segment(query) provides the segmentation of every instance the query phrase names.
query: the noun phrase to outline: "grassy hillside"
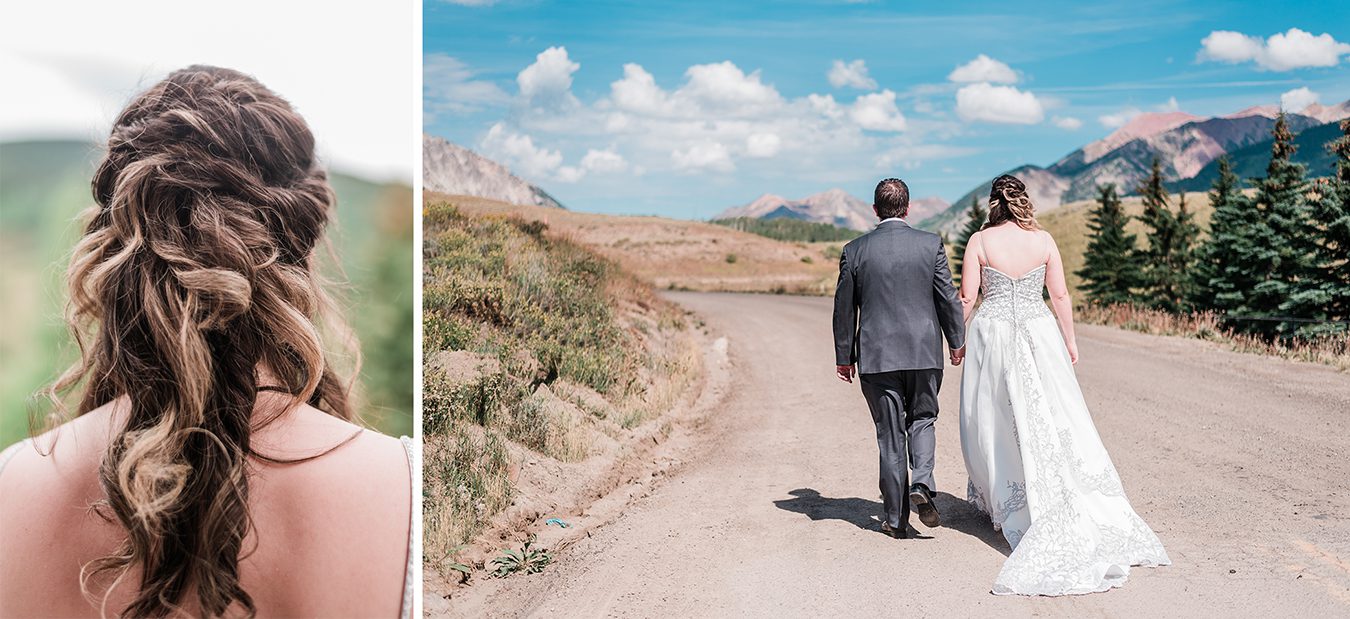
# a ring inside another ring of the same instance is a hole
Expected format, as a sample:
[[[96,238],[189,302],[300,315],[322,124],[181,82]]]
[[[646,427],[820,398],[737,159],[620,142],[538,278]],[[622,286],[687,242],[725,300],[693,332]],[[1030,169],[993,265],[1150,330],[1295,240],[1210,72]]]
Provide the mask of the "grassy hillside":
[[[429,202],[424,212],[424,514],[426,559],[434,570],[487,527],[496,515],[523,497],[555,494],[570,483],[585,483],[619,453],[638,427],[674,406],[700,374],[701,356],[685,314],[611,261],[558,233],[548,224],[514,215],[471,215],[450,202]],[[577,467],[537,479],[521,468],[523,463]]]
[[[0,143],[0,265],[0,292],[5,300],[0,309],[0,395],[0,446],[27,436],[30,397],[65,368],[75,355],[60,315],[65,293],[62,275],[79,231],[78,213],[92,203],[89,184],[100,151],[90,143],[69,141]],[[349,318],[362,340],[364,362],[360,384],[365,397],[361,412],[377,427],[393,434],[411,434],[413,340],[412,281],[412,191],[406,184],[377,184],[336,173],[331,180],[339,198],[338,220],[330,235],[349,284],[341,295]]]
[[[800,242],[820,242],[847,241],[860,236],[862,232],[835,226],[830,224],[811,222],[787,218],[762,219],[741,217],[728,219],[713,219],[711,223],[781,241]]]
[[[427,196],[428,201],[451,201],[466,215],[507,215],[545,222],[551,230],[575,241],[622,265],[624,269],[642,280],[662,289],[777,292],[813,294],[833,293],[838,255],[830,256],[829,244],[780,241],[704,222],[649,217],[601,215],[532,206],[514,205],[487,199],[461,196],[448,196],[432,193]]]

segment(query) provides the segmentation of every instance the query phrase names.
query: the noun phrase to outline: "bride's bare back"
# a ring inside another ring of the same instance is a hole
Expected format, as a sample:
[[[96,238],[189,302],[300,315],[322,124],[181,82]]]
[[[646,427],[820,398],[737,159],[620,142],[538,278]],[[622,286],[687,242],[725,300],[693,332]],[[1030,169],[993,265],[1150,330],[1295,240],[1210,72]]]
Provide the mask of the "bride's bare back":
[[[251,461],[249,510],[253,525],[240,566],[240,582],[253,599],[260,616],[399,617],[408,554],[411,501],[409,463],[399,440],[371,431],[362,431],[348,443],[314,460],[287,466]],[[19,445],[0,477],[0,539],[5,539],[5,551],[0,554],[0,616],[97,617],[107,583],[91,583],[93,604],[82,595],[79,576],[81,566],[114,552],[127,534],[120,526],[97,515],[90,507],[104,498],[97,472],[115,428],[125,415],[123,400],[79,417],[29,444]],[[256,432],[252,441],[257,452],[276,459],[295,459],[321,452],[350,438],[359,427],[302,404]],[[135,591],[138,575],[135,569],[107,597],[106,616],[117,616]],[[285,404],[286,395],[259,393],[258,416]],[[190,594],[184,600],[189,615],[196,615]]]
[[[1076,364],[1078,356],[1072,320],[1072,305],[1067,286],[1061,257],[1053,236],[1041,229],[1027,230],[1010,221],[975,233],[968,242],[962,268],[961,295],[967,321],[971,317],[980,290],[984,267],[989,267],[1013,279],[1019,279],[1044,265],[1046,287],[1050,293],[1051,303],[1072,361]]]

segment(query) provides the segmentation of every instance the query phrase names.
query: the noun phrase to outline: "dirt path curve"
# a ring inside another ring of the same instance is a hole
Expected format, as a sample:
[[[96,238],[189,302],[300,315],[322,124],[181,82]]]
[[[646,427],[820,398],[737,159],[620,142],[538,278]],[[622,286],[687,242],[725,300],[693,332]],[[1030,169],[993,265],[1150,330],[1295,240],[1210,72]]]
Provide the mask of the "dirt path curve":
[[[1350,616],[1350,377],[1328,368],[1229,352],[1204,342],[1149,336],[1101,327],[1082,326],[1078,374],[1094,418],[1137,510],[1158,533],[1175,563],[1170,568],[1135,569],[1123,590],[1068,598],[997,597],[988,592],[1008,549],[984,518],[963,502],[966,483],[957,430],[959,371],[948,368],[942,392],[936,475],[945,527],[930,530],[911,520],[926,539],[893,540],[877,532],[876,448],[871,422],[859,389],[833,378],[828,298],[681,293],[669,296],[705,317],[713,333],[728,335],[735,375],[731,394],[708,424],[708,438],[684,467],[616,520],[565,551],[545,573],[500,581],[486,602],[494,615],[555,617],[852,616],[1064,616],[1069,617]]]

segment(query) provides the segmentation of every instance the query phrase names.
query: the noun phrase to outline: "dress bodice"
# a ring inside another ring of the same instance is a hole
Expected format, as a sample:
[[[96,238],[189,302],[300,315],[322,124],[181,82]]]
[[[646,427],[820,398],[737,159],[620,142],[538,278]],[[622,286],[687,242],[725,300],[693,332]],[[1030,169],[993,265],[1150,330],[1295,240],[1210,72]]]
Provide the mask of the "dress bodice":
[[[1042,264],[1018,278],[1013,278],[990,266],[982,266],[982,288],[984,297],[977,316],[1016,323],[1039,317],[1052,315],[1043,300],[1042,292],[1044,288],[1046,266]]]

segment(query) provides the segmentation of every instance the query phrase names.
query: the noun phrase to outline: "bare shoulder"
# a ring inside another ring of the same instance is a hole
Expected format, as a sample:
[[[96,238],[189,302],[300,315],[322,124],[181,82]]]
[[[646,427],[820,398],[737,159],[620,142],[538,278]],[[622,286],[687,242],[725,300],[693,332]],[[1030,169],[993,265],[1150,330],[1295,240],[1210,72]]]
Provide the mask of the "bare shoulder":
[[[50,577],[84,554],[111,552],[108,531],[112,525],[94,514],[92,508],[103,495],[99,482],[98,471],[115,423],[114,405],[110,404],[80,416],[16,446],[0,476],[0,539],[4,539],[5,551],[0,553],[0,597],[15,602],[25,598],[24,592],[40,591],[50,583]]]
[[[400,440],[337,418],[304,405],[289,412],[269,431],[272,446],[259,445],[259,454],[276,459],[315,458],[289,463],[257,462],[250,498],[258,544],[253,560],[260,566],[287,566],[288,580],[283,590],[329,592],[311,608],[317,616],[349,613],[381,603],[397,609],[407,564],[412,510],[411,464]],[[276,436],[278,430],[294,433],[287,436]]]
[[[281,461],[298,461],[294,464],[268,464],[263,467],[268,477],[283,485],[299,484],[308,488],[302,494],[340,495],[357,500],[351,493],[367,489],[390,486],[401,487],[406,491],[410,474],[407,452],[401,440],[355,424],[306,405],[299,405],[269,426],[259,431],[254,450],[267,459]]]
[[[11,448],[13,452],[0,475],[0,505],[43,505],[66,504],[98,493],[97,473],[118,419],[118,402],[113,402],[68,421]],[[43,510],[21,510],[31,515],[40,514]],[[14,523],[10,518],[0,518],[5,525]]]
[[[1057,244],[1055,239],[1053,235],[1048,231],[1044,229],[1040,229],[1038,232],[1047,243],[1049,247],[1053,250],[1057,250]]]

